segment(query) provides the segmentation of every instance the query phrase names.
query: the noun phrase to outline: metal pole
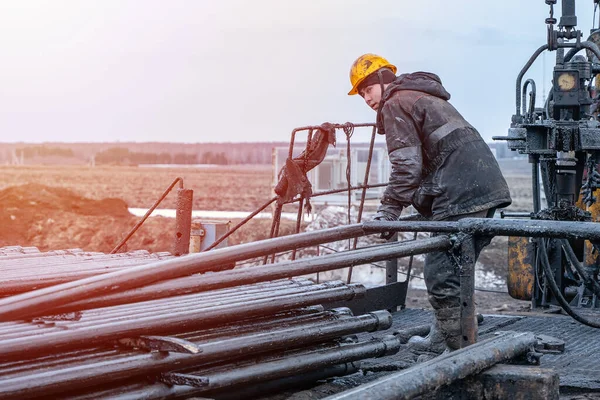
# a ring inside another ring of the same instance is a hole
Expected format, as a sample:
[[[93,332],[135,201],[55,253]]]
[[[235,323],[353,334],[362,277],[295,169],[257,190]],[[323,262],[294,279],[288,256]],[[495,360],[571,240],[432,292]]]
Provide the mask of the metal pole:
[[[299,203],[298,206],[297,216],[295,232],[296,234],[300,233],[302,219],[302,215],[304,202],[304,198],[301,198]],[[296,259],[296,254],[297,250],[293,249],[291,257],[292,261]]]
[[[189,189],[178,189],[177,193],[176,212],[176,232],[174,246],[174,256],[180,256],[189,253],[189,248],[191,229],[192,208],[193,202],[193,190]]]
[[[169,311],[179,313],[197,310],[202,310],[226,304],[235,304],[246,301],[254,301],[283,296],[299,295],[320,290],[343,287],[344,283],[340,281],[330,281],[318,285],[314,284],[310,285],[273,287],[269,290],[249,290],[238,294],[227,293],[220,295],[218,291],[171,298],[160,301],[144,302],[125,306],[128,312],[149,315],[162,312],[168,313]],[[82,320],[67,325],[78,328],[100,324],[105,325],[122,320],[124,315],[124,307],[113,310],[99,310],[86,314]],[[132,314],[132,319],[138,316]]]
[[[270,240],[277,236],[278,231],[279,227],[279,223],[281,216],[283,204],[277,202],[275,208],[273,216],[273,219],[269,236]],[[264,255],[263,264],[267,264],[268,262],[269,255],[268,253]]]
[[[539,181],[539,155],[529,155],[529,160],[532,164],[532,182],[533,204],[533,212],[538,213],[541,208],[541,203]]]
[[[506,220],[483,218],[465,218],[455,222],[441,221],[400,221],[396,222],[384,221],[363,222],[362,226],[367,234],[392,231],[403,232],[429,232],[452,233],[463,232],[475,235],[490,236],[513,236],[558,238],[600,240],[600,224],[592,222],[538,220]]]
[[[362,216],[364,208],[364,203],[366,198],[366,194],[369,178],[375,141],[377,128],[374,125],[373,128],[369,148],[368,159],[362,186],[361,199],[360,203],[356,222],[359,223],[362,221]],[[348,273],[347,279],[347,283],[351,282],[353,267],[350,267]],[[358,241],[358,238],[354,238],[352,248],[356,249]],[[352,188],[348,188],[349,191]]]
[[[398,373],[391,374],[367,384],[362,385],[350,390],[325,398],[325,400],[384,400],[411,399],[424,394],[429,393],[444,385],[480,372],[498,363],[506,361],[526,353],[536,342],[535,336],[528,332],[522,333],[504,332],[499,334],[496,338],[489,339],[451,353],[437,357],[430,361],[422,363]]]
[[[223,396],[219,394],[219,400],[236,400],[244,398],[258,398],[264,396],[265,393],[276,393],[288,388],[311,387],[315,382],[334,377],[341,377],[358,372],[360,365],[360,361],[351,362],[327,367],[322,369],[302,374],[297,374],[284,378],[263,382],[258,382],[249,387],[243,387],[240,389],[229,391]],[[212,396],[210,392],[205,395]]]
[[[142,218],[132,229],[115,247],[110,254],[113,254],[117,252],[141,226],[156,208],[168,194],[172,189],[175,185],[179,183],[181,189],[183,186],[183,181],[181,177],[177,177],[171,184],[163,193],[159,198],[146,213]]]
[[[373,184],[365,186],[361,185],[360,186],[346,187],[342,189],[333,189],[331,190],[318,192],[311,194],[311,198],[328,195],[332,194],[336,194],[355,190],[375,188],[384,187],[388,185],[388,183],[382,183],[378,184]],[[301,199],[297,197],[285,203],[289,204],[297,202]]]
[[[520,117],[521,101],[521,83],[524,76],[538,56],[550,47],[546,44],[537,49],[524,66],[519,73],[516,82],[516,115]]]
[[[398,271],[398,258],[391,258],[386,261],[386,285],[389,284],[395,283],[399,280],[397,279]],[[396,233],[390,238],[389,242],[397,242],[398,238],[398,233]]]
[[[475,238],[470,235],[464,235],[460,240],[459,276],[460,286],[461,316],[461,348],[473,344],[477,342],[477,325],[474,301],[473,301],[475,281],[474,275],[475,265]]]
[[[37,315],[42,315],[52,308],[88,298],[115,292],[119,292],[163,280],[185,276],[210,270],[221,265],[268,254],[274,252],[291,250],[295,248],[315,245],[332,241],[343,240],[357,236],[365,235],[361,223],[348,226],[344,226],[254,242],[226,248],[217,249],[207,252],[192,254],[185,257],[177,258],[156,262],[66,283],[5,298],[0,299],[0,321],[7,321],[13,319],[21,319]]]
[[[185,277],[119,293],[110,294],[95,298],[84,300],[56,308],[52,312],[63,313],[86,309],[111,306],[115,305],[149,300],[189,293],[193,293],[267,281],[296,276],[307,275],[355,265],[359,265],[416,254],[422,254],[433,251],[443,251],[452,247],[452,242],[446,235],[420,241],[400,242],[390,245],[385,245],[345,252],[336,253],[313,258],[303,259],[291,262],[284,262],[271,265],[243,268],[206,275]]]

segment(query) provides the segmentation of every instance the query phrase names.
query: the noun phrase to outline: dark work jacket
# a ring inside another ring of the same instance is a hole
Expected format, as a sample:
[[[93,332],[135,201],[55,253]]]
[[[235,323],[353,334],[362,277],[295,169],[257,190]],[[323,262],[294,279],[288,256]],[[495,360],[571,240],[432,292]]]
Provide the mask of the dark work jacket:
[[[382,197],[380,210],[398,216],[403,208],[411,204],[423,215],[438,220],[453,216],[471,213],[497,207],[506,207],[512,202],[507,184],[489,147],[477,132],[448,101],[451,95],[444,89],[438,76],[430,73],[417,72],[400,76],[386,88],[378,123],[381,133],[385,134],[389,156],[392,167],[389,183]]]

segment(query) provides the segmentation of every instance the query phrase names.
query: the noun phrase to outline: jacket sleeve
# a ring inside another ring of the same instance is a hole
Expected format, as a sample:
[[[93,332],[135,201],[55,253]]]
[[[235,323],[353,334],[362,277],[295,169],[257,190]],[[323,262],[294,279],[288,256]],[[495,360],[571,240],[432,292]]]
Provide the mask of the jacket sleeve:
[[[390,178],[382,199],[380,209],[385,209],[399,216],[402,209],[410,205],[415,191],[419,186],[422,178],[422,166],[423,162],[419,132],[414,120],[409,114],[404,111],[396,99],[392,98],[386,102],[382,110],[382,115],[385,131],[389,157],[391,164],[391,171]]]

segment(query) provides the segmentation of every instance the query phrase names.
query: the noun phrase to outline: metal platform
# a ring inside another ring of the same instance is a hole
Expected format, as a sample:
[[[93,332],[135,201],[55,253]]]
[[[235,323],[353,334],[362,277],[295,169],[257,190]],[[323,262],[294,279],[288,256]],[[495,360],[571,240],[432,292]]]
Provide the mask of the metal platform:
[[[560,315],[543,315],[536,313],[529,315],[484,315],[484,320],[479,326],[479,339],[483,339],[493,336],[495,332],[504,331],[530,332],[552,336],[565,342],[565,350],[563,354],[546,354],[541,358],[540,367],[552,368],[559,373],[561,391],[596,391],[600,392],[600,363],[598,363],[598,354],[600,354],[600,330],[585,326],[575,321],[571,317]],[[416,355],[404,348],[396,354],[391,356],[363,361],[361,365],[362,374],[356,374],[345,378],[339,382],[350,387],[367,382],[380,377],[388,373],[406,368],[416,363]],[[377,338],[394,331],[410,329],[433,321],[433,314],[431,310],[413,309],[405,309],[393,313],[393,325],[389,330],[372,334],[362,334],[358,337],[363,340],[369,337]]]

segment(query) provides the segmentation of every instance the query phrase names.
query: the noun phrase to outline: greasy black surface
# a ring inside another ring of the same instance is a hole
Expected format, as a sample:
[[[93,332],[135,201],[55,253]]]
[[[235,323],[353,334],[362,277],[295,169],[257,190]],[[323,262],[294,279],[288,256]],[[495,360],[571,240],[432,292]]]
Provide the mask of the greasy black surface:
[[[545,334],[565,341],[565,350],[563,354],[545,354],[541,360],[541,366],[555,369],[559,373],[561,387],[568,387],[600,390],[600,364],[598,360],[600,353],[600,330],[583,325],[566,316],[558,315],[525,314],[520,316],[503,315],[499,316],[489,315],[484,316],[484,320],[479,327],[480,338],[489,337],[493,332],[505,330],[524,332],[528,331],[538,334]],[[432,320],[431,311],[407,309],[394,313],[394,321],[392,329],[401,329],[414,325],[425,323]],[[375,360],[383,363],[388,359],[399,358],[406,359],[406,351],[393,356]]]
[[[497,331],[527,331],[552,336],[565,341],[565,353],[556,355],[546,354],[542,357],[540,366],[555,369],[560,377],[561,399],[593,399],[600,398],[600,364],[598,360],[600,353],[600,330],[581,325],[567,316],[548,314],[532,314],[515,315],[485,315],[484,320],[479,326],[480,339],[488,337]],[[298,388],[272,396],[262,397],[261,399],[277,400],[281,399],[298,400],[320,399],[368,382],[393,372],[412,366],[416,361],[417,356],[404,348],[395,355],[362,361],[360,372],[341,378],[335,378],[309,388]],[[380,337],[395,331],[430,323],[434,320],[431,310],[405,309],[394,313],[393,325],[390,329],[382,332],[359,334],[359,339],[363,340],[370,337]]]

